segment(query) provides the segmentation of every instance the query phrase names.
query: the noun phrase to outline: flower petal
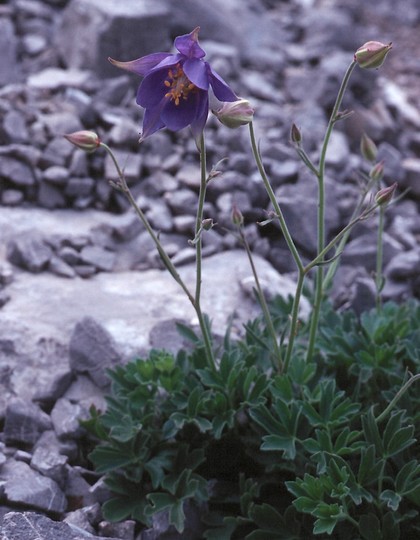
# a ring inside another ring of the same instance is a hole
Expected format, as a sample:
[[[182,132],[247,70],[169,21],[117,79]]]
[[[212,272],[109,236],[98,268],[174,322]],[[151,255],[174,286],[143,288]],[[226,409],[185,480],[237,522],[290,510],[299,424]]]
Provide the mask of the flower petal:
[[[175,38],[174,44],[177,50],[188,58],[195,58],[197,59],[205,57],[205,51],[199,46],[198,41],[198,34],[201,27],[197,27],[190,33],[185,35],[179,36]]]
[[[199,102],[199,92],[190,94],[187,100],[181,100],[177,106],[173,100],[168,101],[162,111],[161,118],[169,130],[174,131],[179,131],[192,123],[196,119]]]
[[[165,124],[161,118],[161,113],[163,108],[166,103],[166,97],[156,106],[145,110],[143,121],[142,132],[139,143],[143,141],[143,140],[157,131],[165,127]]]
[[[153,71],[146,76],[141,83],[137,92],[136,102],[141,106],[145,108],[155,107],[167,93],[168,89],[164,84],[167,76],[167,69],[165,68],[161,70]]]
[[[209,87],[209,82],[208,65],[207,63],[195,58],[187,59],[182,66],[185,74],[191,82],[199,88],[207,91]]]
[[[191,123],[191,130],[198,148],[199,145],[199,140],[202,134],[207,120],[209,107],[208,93],[204,93],[199,101],[196,119]]]
[[[153,53],[146,56],[136,59],[132,61],[124,62],[118,61],[108,57],[108,59],[111,63],[117,67],[137,74],[143,76],[146,74],[169,56],[174,56],[169,53]]]
[[[209,64],[208,65],[209,72],[210,84],[212,88],[217,99],[223,102],[230,102],[235,101],[239,99],[224,80],[213,70]]]

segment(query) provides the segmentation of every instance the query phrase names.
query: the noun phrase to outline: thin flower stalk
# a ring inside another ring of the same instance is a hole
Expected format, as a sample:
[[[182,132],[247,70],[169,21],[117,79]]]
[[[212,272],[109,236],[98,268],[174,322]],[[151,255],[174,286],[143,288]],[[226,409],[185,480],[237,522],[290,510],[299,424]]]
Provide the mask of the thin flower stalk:
[[[331,115],[327,127],[321,150],[318,172],[317,179],[318,177],[318,255],[323,251],[325,243],[325,164],[327,151],[331,135],[336,122],[346,89],[352,73],[357,64],[354,59],[347,69],[341,84]],[[324,268],[321,264],[317,269],[314,300],[311,320],[310,324],[309,339],[306,359],[308,361],[312,358],[314,351],[320,311],[323,295]]]
[[[199,145],[200,155],[200,186],[198,203],[195,230],[196,270],[196,280],[194,304],[199,322],[206,351],[207,360],[210,366],[215,366],[214,356],[208,328],[201,310],[201,297],[202,275],[202,232],[203,213],[207,184],[206,157],[206,150],[203,132],[200,137]]]
[[[202,334],[205,347],[207,360],[209,367],[214,367],[215,363],[207,327],[204,316],[201,310],[200,301],[196,302],[200,295],[200,288],[194,297],[178,272],[153,229],[144,213],[138,205],[127,184],[124,174],[117,161],[114,154],[107,144],[101,142],[100,145],[108,154],[111,158],[116,169],[118,176],[119,182],[113,185],[123,193],[145,227],[148,233],[152,239],[155,245],[163,263],[173,278],[180,286],[185,293],[196,313]],[[200,264],[200,279],[201,277],[201,262]],[[198,254],[201,258],[201,253],[199,250]]]
[[[239,228],[239,235],[246,252],[248,258],[255,282],[256,289],[258,297],[263,313],[268,330],[272,340],[275,363],[275,369],[281,374],[284,370],[281,350],[272,319],[258,275],[249,245],[244,233],[241,225]]]
[[[384,285],[383,266],[383,238],[384,224],[385,206],[380,206],[379,211],[378,231],[377,236],[377,242],[376,265],[375,283],[376,289],[376,306],[379,312],[382,306],[382,298],[381,293],[383,289]]]
[[[278,203],[274,192],[269,181],[265,171],[257,145],[252,121],[249,125],[251,144],[253,155],[258,169],[266,190],[279,222],[280,228],[290,251],[292,255],[298,270],[303,270],[303,263],[288,229],[282,212]]]
[[[266,190],[279,222],[280,228],[297,267],[298,273],[298,279],[296,291],[294,297],[291,322],[288,341],[288,345],[283,367],[283,371],[286,373],[289,365],[293,349],[295,337],[297,332],[299,306],[305,277],[304,266],[287,226],[282,212],[265,171],[256,142],[252,121],[249,125],[251,144],[253,155]]]

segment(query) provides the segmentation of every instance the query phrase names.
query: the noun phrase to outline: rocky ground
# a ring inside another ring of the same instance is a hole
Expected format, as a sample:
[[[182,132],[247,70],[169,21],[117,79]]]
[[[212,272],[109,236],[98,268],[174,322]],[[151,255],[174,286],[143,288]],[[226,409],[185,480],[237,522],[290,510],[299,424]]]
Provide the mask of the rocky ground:
[[[106,62],[108,55],[125,61],[158,50],[169,50],[174,37],[201,25],[201,43],[214,67],[240,95],[250,99],[256,109],[256,126],[266,167],[299,250],[308,258],[316,251],[316,184],[297,159],[288,139],[292,122],[300,126],[308,153],[315,159],[340,80],[356,49],[369,39],[395,43],[385,65],[378,71],[356,70],[344,105],[355,113],[337,127],[327,159],[327,233],[331,236],[344,226],[358,197],[360,170],[367,169],[359,154],[360,135],[365,132],[377,143],[387,186],[397,181],[404,198],[388,209],[384,239],[385,297],[399,301],[420,295],[420,6],[416,0],[367,2],[336,0],[227,0],[127,1],[119,4],[109,0],[14,0],[0,2],[0,232],[0,506],[2,540],[29,539],[72,540],[98,536],[124,540],[178,538],[160,522],[152,530],[140,532],[132,521],[112,525],[103,521],[99,504],[108,496],[102,480],[91,471],[84,452],[84,435],[78,424],[92,402],[103,408],[107,381],[102,370],[157,345],[177,349],[182,344],[174,329],[174,318],[194,322],[190,307],[162,268],[151,243],[122,198],[108,183],[116,177],[110,161],[100,152],[88,156],[70,145],[61,135],[80,129],[93,129],[117,151],[133,192],[187,281],[193,278],[192,249],[187,242],[193,235],[199,171],[197,151],[188,133],[159,132],[138,147],[142,112],[135,104],[136,78],[121,73]],[[216,333],[222,333],[228,315],[237,311],[236,330],[255,310],[246,258],[233,235],[228,232],[233,202],[244,214],[248,238],[270,293],[288,294],[293,288],[294,266],[276,226],[257,227],[256,222],[266,219],[269,202],[251,158],[246,128],[231,132],[210,117],[206,136],[210,165],[229,155],[224,174],[210,184],[205,213],[218,224],[204,238],[204,308],[213,316]],[[373,303],[377,219],[358,226],[344,255],[333,293],[336,307],[363,310]]]

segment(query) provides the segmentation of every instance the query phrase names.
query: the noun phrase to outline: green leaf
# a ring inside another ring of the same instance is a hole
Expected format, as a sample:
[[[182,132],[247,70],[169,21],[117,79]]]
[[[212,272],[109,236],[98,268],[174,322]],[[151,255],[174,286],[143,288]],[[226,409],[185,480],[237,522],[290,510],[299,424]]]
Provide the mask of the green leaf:
[[[118,522],[126,519],[132,516],[133,512],[137,514],[137,519],[148,525],[148,521],[143,512],[146,502],[132,497],[117,497],[107,500],[102,506],[102,511],[105,518],[106,519],[111,522]]]
[[[263,437],[263,444],[261,445],[261,449],[267,451],[283,451],[286,459],[292,460],[296,457],[296,452],[295,439],[291,437],[287,436],[273,435],[268,435]]]
[[[120,448],[115,448],[108,446],[99,446],[90,453],[89,457],[94,464],[97,472],[103,474],[132,464],[137,461],[137,457],[130,454],[124,454]]]
[[[369,513],[361,516],[359,520],[359,531],[361,535],[364,540],[383,540],[379,520],[373,513]]]
[[[388,489],[388,490],[383,491],[380,495],[380,500],[386,502],[388,508],[389,508],[394,511],[398,510],[399,505],[401,501],[401,496],[393,491]]]

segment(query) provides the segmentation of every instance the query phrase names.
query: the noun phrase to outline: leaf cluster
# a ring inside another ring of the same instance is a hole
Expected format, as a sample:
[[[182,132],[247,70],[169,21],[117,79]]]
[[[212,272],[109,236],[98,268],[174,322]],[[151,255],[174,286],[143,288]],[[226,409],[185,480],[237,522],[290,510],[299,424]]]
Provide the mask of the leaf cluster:
[[[130,517],[149,527],[155,514],[163,512],[181,535],[185,528],[185,511],[189,504],[198,510],[203,524],[199,538],[210,540],[290,540],[316,537],[354,540],[360,538],[368,540],[410,538],[420,534],[419,392],[413,384],[387,414],[379,418],[411,373],[418,373],[420,361],[420,305],[414,301],[400,306],[389,304],[358,317],[352,313],[338,314],[325,305],[322,312],[316,362],[305,364],[304,357],[307,329],[301,326],[296,351],[287,374],[279,374],[271,367],[270,338],[262,318],[249,322],[243,340],[235,341],[226,336],[219,355],[220,361],[215,369],[206,366],[204,348],[198,337],[188,328],[180,326],[180,331],[195,343],[192,352],[181,351],[177,356],[154,349],[146,359],[139,359],[110,371],[112,390],[106,412],[91,410],[91,418],[83,424],[98,441],[90,457],[97,471],[104,475],[114,495],[103,507],[105,518],[116,521]],[[272,306],[275,321],[281,324],[287,316],[288,304],[277,301]]]

